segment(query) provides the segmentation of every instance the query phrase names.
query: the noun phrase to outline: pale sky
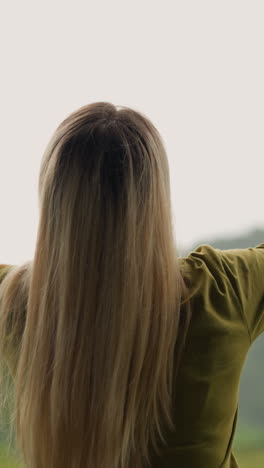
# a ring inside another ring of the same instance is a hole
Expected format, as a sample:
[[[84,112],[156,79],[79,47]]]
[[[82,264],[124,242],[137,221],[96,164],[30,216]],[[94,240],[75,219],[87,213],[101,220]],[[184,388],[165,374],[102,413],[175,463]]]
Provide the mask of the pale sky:
[[[50,1],[37,2],[25,0],[21,2],[4,2],[1,8],[0,30],[1,46],[1,111],[0,202],[1,221],[0,240],[0,263],[20,263],[33,258],[38,224],[38,200],[37,187],[41,156],[54,130],[67,115],[83,105],[98,101],[106,101],[131,107],[147,115],[159,130],[165,142],[170,166],[171,192],[175,222],[176,242],[183,247],[187,247],[198,239],[235,235],[251,228],[264,227],[263,190],[264,148],[263,130],[264,126],[264,1],[209,0],[155,1],[146,0],[122,1]]]

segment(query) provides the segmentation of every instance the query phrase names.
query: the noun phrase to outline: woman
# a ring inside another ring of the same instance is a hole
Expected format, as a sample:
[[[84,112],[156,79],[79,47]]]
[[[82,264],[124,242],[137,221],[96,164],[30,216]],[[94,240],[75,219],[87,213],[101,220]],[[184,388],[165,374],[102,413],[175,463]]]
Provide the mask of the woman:
[[[164,143],[158,131],[146,116],[129,108],[105,102],[98,102],[84,106],[71,114],[57,128],[43,156],[39,180],[39,199],[40,217],[34,259],[21,265],[1,265],[0,308],[0,330],[1,362],[7,363],[9,374],[14,380],[15,393],[11,416],[17,446],[28,468],[141,468],[149,466],[159,468],[210,468],[238,466],[232,451],[232,442],[236,425],[239,378],[250,344],[264,330],[264,244],[252,248],[221,251],[206,244],[198,247],[186,257],[179,257],[174,239],[170,193],[169,167]],[[3,363],[2,382],[6,380]]]

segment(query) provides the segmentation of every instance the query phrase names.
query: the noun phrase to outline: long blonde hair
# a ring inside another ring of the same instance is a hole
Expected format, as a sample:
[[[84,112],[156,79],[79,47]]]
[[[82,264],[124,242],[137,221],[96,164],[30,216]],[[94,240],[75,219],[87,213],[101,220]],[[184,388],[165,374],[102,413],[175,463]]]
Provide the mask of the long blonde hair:
[[[180,267],[174,238],[171,206],[169,169],[165,146],[158,131],[145,115],[125,106],[115,106],[107,102],[97,102],[82,107],[68,116],[56,129],[43,155],[39,179],[39,203],[40,217],[33,260],[10,268],[0,286],[0,335],[1,357],[8,362],[14,379],[14,407],[12,419],[16,433],[16,441],[28,468],[139,468],[150,464],[151,449],[160,454],[159,442],[166,443],[164,436],[165,425],[173,431],[174,384],[191,316],[189,304],[186,313],[187,290]]]

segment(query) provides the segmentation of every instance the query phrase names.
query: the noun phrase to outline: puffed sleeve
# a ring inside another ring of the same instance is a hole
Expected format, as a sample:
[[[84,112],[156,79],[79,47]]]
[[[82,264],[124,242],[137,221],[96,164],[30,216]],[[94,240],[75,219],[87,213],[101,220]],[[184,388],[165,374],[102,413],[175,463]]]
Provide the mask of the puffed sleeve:
[[[206,244],[196,249],[196,252],[205,252],[205,258],[208,254],[208,264],[214,268],[213,274],[219,282],[228,284],[233,290],[244,321],[247,328],[251,344],[256,340],[256,338],[264,332],[264,242],[254,247],[222,250],[214,248]]]

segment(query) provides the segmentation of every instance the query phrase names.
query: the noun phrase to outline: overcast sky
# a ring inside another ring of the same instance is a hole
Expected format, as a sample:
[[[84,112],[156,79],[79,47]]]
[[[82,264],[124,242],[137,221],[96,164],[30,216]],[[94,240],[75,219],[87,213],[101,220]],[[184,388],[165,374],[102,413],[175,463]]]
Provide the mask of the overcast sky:
[[[1,218],[0,241],[0,263],[19,263],[33,258],[38,222],[38,208],[37,187],[41,156],[54,130],[67,115],[85,104],[104,100],[119,105],[129,106],[146,114],[158,128],[165,142],[170,166],[171,188],[177,244],[185,248],[198,239],[241,234],[252,227],[264,227],[263,191],[264,147],[264,62],[264,1],[206,0],[154,2],[149,0],[119,1],[46,1],[38,2],[25,0],[21,2],[4,2],[1,7],[0,23],[1,55],[1,109],[0,202]]]

